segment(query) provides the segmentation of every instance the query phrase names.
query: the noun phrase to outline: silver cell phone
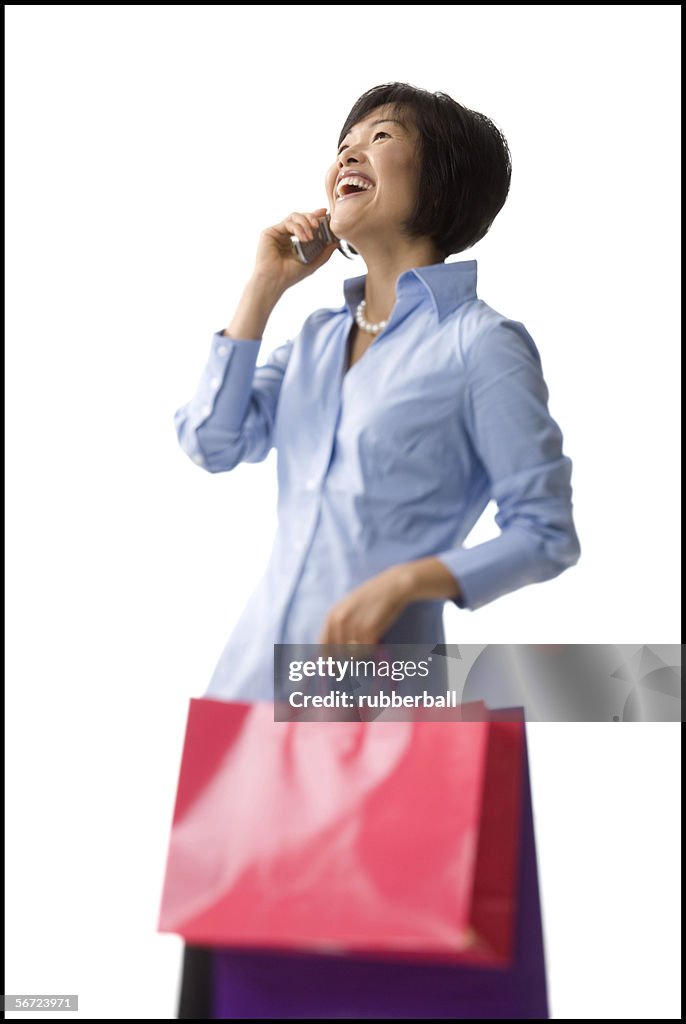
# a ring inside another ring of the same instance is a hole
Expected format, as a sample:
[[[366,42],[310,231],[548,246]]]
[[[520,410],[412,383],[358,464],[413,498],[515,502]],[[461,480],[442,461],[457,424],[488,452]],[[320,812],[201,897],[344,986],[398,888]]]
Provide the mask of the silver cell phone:
[[[348,258],[352,258],[350,254],[342,245],[341,240],[336,237],[330,227],[330,215],[326,214],[324,218],[320,219],[318,228],[314,233],[313,240],[302,241],[295,235],[290,236],[291,244],[295,255],[304,263],[311,263],[330,244],[335,241],[339,250]]]

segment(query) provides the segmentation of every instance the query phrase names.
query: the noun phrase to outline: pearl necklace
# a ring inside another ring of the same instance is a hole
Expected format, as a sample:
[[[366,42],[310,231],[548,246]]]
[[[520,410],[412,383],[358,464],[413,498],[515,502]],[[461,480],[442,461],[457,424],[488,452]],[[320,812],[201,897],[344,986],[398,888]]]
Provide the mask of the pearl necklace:
[[[388,320],[383,320],[377,323],[369,323],[364,316],[364,311],[366,307],[366,300],[363,299],[359,304],[356,311],[355,318],[357,325],[364,331],[371,334],[377,334],[387,326]]]

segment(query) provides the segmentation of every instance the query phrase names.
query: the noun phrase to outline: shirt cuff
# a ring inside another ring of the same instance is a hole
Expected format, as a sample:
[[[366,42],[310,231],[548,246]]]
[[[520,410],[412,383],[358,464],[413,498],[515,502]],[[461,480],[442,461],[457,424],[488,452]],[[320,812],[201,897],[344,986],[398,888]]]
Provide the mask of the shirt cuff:
[[[522,586],[555,575],[562,570],[562,566],[553,566],[544,553],[537,554],[535,542],[524,532],[513,526],[498,537],[469,548],[454,548],[435,555],[454,576],[460,588],[460,594],[451,600],[461,609],[474,610]]]
[[[195,427],[199,427],[211,414],[219,411],[223,427],[228,430],[238,430],[242,424],[250,397],[257,360],[261,346],[261,339],[240,339],[228,338],[219,331],[213,334],[208,361],[196,398],[198,407],[194,422]]]

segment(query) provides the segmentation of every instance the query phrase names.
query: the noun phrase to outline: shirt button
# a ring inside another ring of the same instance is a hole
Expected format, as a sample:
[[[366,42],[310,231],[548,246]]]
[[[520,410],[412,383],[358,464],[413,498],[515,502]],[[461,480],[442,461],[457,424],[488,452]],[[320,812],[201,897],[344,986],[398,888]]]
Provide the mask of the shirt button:
[[[306,488],[309,490],[315,490],[319,481],[313,477],[306,480]]]
[[[197,453],[192,456],[192,461],[199,465],[204,465],[204,459],[203,454]]]
[[[211,412],[212,411],[212,407],[210,404],[206,404],[202,406],[200,411],[203,416],[208,416]]]
[[[223,357],[227,355],[228,351],[228,347],[224,344],[218,345],[216,350],[218,355]]]
[[[210,381],[210,386],[213,390],[217,390],[219,387],[221,382],[221,378],[217,376],[213,376]]]

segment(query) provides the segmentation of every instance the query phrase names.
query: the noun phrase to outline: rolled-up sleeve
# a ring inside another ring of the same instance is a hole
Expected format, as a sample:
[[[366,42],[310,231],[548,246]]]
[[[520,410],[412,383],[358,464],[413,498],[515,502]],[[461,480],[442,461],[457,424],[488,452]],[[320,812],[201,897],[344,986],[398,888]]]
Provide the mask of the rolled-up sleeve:
[[[272,446],[275,415],[281,384],[288,362],[293,342],[289,341],[276,348],[263,365],[256,367],[261,340],[228,338],[219,330],[213,335],[208,359],[192,399],[174,413],[174,425],[179,443],[188,456],[198,465],[212,473],[232,470],[239,462],[258,462],[264,459]]]
[[[453,600],[460,608],[475,609],[524,585],[551,579],[578,561],[581,552],[572,514],[571,459],[563,453],[563,433],[548,411],[548,393],[537,348],[524,326],[512,320],[493,326],[471,346],[465,356],[466,392],[466,421],[472,447],[488,479],[490,496],[498,506],[496,521],[501,535],[470,548],[458,547],[441,552],[436,556],[454,576],[462,592]]]

